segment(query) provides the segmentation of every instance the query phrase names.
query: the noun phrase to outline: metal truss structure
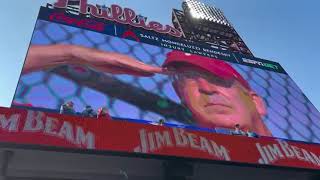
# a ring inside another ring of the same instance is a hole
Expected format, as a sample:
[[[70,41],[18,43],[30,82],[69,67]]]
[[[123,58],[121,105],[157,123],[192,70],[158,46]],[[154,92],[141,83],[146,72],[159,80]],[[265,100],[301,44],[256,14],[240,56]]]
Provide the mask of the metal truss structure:
[[[252,52],[250,50],[233,27],[230,22],[226,19],[221,10],[217,8],[208,6],[204,4],[194,0],[187,0],[182,3],[182,10],[173,9],[172,14],[172,22],[174,27],[182,31],[185,38],[190,41],[195,42],[206,43],[210,45],[214,48],[222,50],[227,50],[238,53],[253,56]]]

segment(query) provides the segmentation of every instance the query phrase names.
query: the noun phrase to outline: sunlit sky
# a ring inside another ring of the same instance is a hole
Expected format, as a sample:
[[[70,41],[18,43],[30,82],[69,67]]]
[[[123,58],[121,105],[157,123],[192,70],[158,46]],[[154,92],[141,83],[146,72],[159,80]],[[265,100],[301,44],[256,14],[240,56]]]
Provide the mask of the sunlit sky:
[[[254,54],[258,57],[279,62],[318,109],[320,109],[320,82],[318,79],[320,76],[318,52],[320,52],[320,22],[318,19],[320,15],[318,8],[320,5],[320,1],[314,0],[299,1],[283,0],[213,0],[201,0],[206,4],[218,7],[222,10]],[[40,6],[44,5],[48,2],[54,2],[54,0],[1,0],[2,6],[3,7],[0,13],[0,50],[1,54],[0,69],[1,74],[0,79],[0,106],[10,106],[26,54],[37,15]],[[135,10],[139,14],[147,16],[149,20],[155,20],[165,24],[171,24],[171,12],[172,8],[181,9],[181,0],[89,0],[91,3],[104,4],[108,6],[111,4],[118,4],[124,7],[129,7]]]

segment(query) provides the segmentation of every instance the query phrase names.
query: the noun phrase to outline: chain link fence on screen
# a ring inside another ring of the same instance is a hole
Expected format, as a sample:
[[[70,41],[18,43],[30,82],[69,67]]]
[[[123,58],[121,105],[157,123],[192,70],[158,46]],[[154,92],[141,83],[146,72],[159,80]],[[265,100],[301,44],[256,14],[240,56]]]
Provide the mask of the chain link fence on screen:
[[[14,100],[15,104],[30,104],[35,107],[54,110],[58,112],[61,105],[65,102],[71,100],[74,102],[76,111],[81,112],[86,105],[90,105],[95,109],[102,107],[108,107],[111,116],[115,117],[156,121],[163,119],[170,123],[183,124],[188,124],[192,123],[184,107],[180,105],[180,101],[173,88],[170,80],[167,76],[161,75],[157,75],[150,77],[138,77],[126,75],[112,75],[104,73],[100,73],[90,68],[74,66],[62,66],[46,71],[35,72],[22,75],[18,85]],[[309,101],[289,76],[282,74],[236,64],[231,65],[241,73],[251,86],[264,100],[267,107],[267,114],[264,120],[274,136],[282,138],[320,143],[320,114],[316,109]],[[36,25],[36,27],[31,44],[43,45],[50,44],[74,44],[99,49],[105,51],[117,52],[128,55],[152,65],[161,66],[167,54],[172,50],[132,41],[80,29],[39,20]]]

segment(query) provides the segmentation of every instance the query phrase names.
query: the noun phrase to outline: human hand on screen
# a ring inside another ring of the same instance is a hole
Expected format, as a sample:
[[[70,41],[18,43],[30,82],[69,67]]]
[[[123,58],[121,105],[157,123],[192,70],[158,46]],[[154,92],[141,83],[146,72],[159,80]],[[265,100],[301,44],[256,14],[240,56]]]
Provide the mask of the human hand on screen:
[[[23,71],[23,73],[46,69],[54,67],[61,65],[68,65],[68,64],[89,66],[100,71],[108,73],[117,74],[127,74],[139,76],[151,76],[157,73],[163,73],[165,72],[164,68],[148,65],[138,60],[123,54],[111,52],[108,52],[86,47],[74,45],[64,45],[32,45],[29,50]]]

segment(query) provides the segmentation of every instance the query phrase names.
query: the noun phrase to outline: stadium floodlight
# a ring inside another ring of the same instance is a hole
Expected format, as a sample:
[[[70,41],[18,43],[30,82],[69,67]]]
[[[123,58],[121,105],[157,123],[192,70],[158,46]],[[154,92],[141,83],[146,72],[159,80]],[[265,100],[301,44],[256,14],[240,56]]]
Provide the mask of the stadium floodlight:
[[[200,19],[212,22],[218,23],[222,25],[230,26],[231,28],[231,25],[225,17],[220,9],[213,7],[208,6],[202,3],[195,0],[185,0],[185,12],[189,12],[193,18]]]
[[[190,13],[193,18],[198,18],[196,19],[200,18],[198,14],[195,10],[190,10]]]
[[[250,50],[243,41],[230,22],[229,22],[220,9],[206,5],[196,0],[184,0],[182,4],[182,10],[174,9],[172,15],[172,19],[174,26],[182,32],[184,38],[190,41],[195,41],[208,43],[210,47],[222,50],[227,50],[253,56]]]

